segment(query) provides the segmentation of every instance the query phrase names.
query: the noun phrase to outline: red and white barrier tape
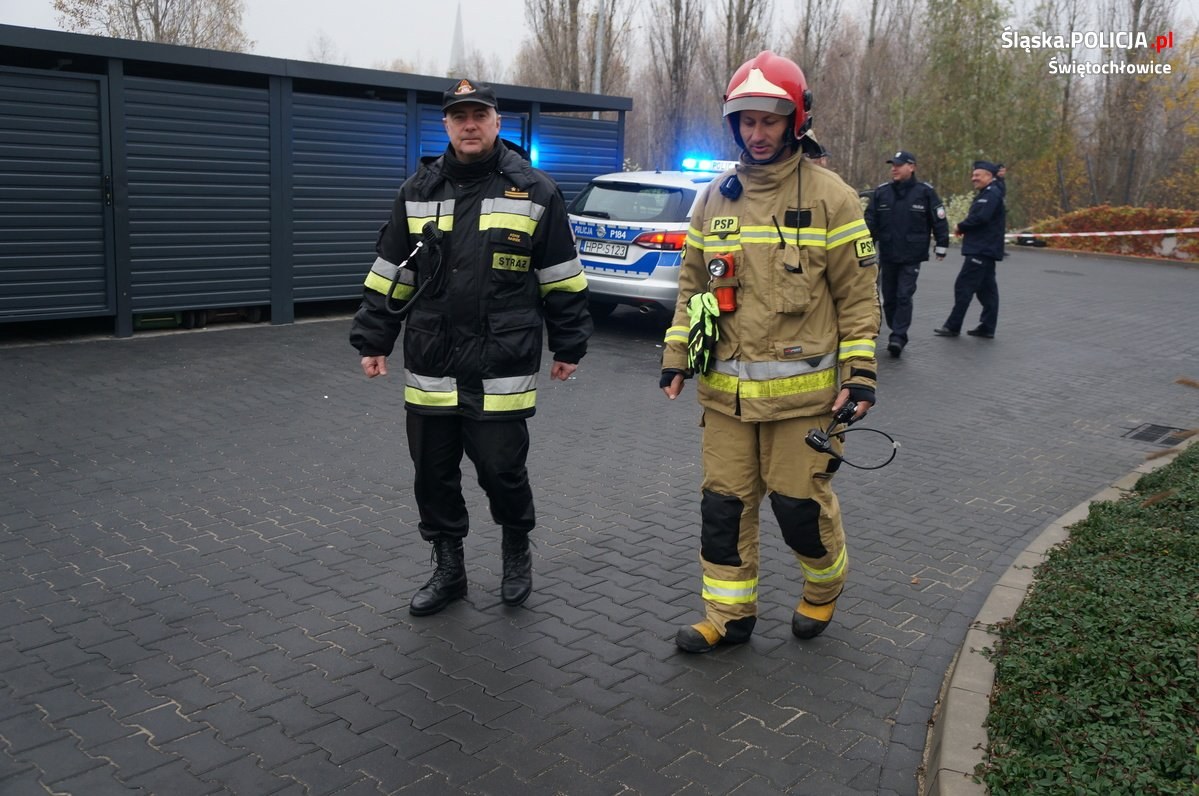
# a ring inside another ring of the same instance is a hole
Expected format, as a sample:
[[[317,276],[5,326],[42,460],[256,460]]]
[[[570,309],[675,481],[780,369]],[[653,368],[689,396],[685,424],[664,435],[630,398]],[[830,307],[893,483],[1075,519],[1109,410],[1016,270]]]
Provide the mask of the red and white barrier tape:
[[[1015,233],[1007,233],[1004,237],[1092,237],[1134,235],[1174,235],[1186,233],[1199,233],[1199,226],[1182,228],[1151,230],[1096,232],[1035,233],[1031,232]]]

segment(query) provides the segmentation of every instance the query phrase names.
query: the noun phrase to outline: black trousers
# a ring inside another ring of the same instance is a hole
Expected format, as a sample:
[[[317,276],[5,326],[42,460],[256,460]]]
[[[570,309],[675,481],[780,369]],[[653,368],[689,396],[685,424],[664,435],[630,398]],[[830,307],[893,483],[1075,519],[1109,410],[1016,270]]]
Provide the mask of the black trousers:
[[[478,481],[488,497],[492,519],[503,527],[528,533],[535,526],[535,513],[526,465],[530,441],[525,419],[477,421],[455,416],[434,416],[408,412],[406,423],[409,449],[415,468],[414,489],[420,517],[419,529],[423,540],[430,541],[440,537],[465,538],[469,529],[469,518],[461,486],[461,460],[464,452],[475,465]]]
[[[916,291],[921,262],[910,263],[890,262],[880,260],[880,290],[883,300],[883,310],[886,323],[890,330],[890,341],[906,347],[913,312],[913,297]]]
[[[977,296],[982,306],[979,328],[988,333],[995,334],[999,305],[999,295],[996,277],[996,260],[971,255],[966,256],[954,286],[955,302],[950,314],[945,323],[945,328],[954,331],[960,331],[966,314],[974,297]]]

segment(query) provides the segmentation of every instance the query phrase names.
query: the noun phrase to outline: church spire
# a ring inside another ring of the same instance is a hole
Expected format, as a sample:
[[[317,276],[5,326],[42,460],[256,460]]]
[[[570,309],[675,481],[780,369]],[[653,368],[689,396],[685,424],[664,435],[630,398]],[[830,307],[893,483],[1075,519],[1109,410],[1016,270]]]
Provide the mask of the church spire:
[[[449,62],[449,77],[463,77],[460,73],[464,70],[465,52],[461,7],[459,2],[451,46]]]

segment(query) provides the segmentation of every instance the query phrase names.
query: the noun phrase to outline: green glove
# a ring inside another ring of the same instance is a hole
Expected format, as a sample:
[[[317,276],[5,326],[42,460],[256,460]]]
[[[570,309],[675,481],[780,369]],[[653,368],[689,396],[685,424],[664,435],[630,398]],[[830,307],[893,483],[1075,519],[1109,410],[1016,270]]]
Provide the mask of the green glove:
[[[716,323],[720,310],[714,294],[709,291],[692,295],[688,302],[687,307],[690,324],[688,339],[688,364],[691,369],[702,374],[707,372],[709,368],[712,352],[719,337],[719,329]]]

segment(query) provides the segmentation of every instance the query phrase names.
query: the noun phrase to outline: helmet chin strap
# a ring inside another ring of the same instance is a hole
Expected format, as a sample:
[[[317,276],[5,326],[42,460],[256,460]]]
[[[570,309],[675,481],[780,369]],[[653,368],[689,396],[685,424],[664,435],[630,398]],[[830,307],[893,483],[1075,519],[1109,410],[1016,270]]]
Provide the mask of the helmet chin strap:
[[[747,160],[755,165],[766,165],[774,162],[783,157],[790,157],[800,143],[800,139],[795,138],[795,114],[790,114],[787,121],[787,130],[783,134],[783,145],[778,147],[778,151],[769,157],[762,161],[749,154],[749,150],[737,129],[737,121],[731,121],[729,126],[733,128],[733,137],[737,144],[745,155]]]
[[[783,142],[777,151],[769,158],[762,160],[754,159],[738,134],[736,143],[740,144],[746,159],[751,163],[757,165],[767,165],[789,156],[794,152],[799,142],[795,136],[790,126],[789,126],[784,135]]]

